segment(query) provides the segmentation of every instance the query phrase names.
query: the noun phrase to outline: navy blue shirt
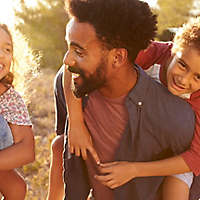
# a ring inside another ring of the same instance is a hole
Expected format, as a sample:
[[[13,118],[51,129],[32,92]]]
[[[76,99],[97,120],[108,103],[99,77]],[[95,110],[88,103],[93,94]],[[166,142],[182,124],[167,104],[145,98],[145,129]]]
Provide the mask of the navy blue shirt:
[[[183,152],[188,148],[192,139],[194,130],[194,114],[189,104],[180,98],[173,95],[162,85],[153,80],[141,69],[137,66],[138,72],[138,80],[135,86],[126,97],[126,104],[129,114],[129,119],[127,127],[120,142],[120,146],[116,153],[115,160],[134,161],[149,161],[163,159]],[[73,155],[69,156],[67,151],[65,149],[65,163],[64,161],[65,169],[66,196],[66,199],[73,200],[79,200],[86,199],[90,188],[85,164],[83,160]],[[143,178],[135,178],[122,186],[115,189],[114,191],[116,200],[154,200],[157,191],[163,181],[163,177],[147,177]],[[64,131],[66,116],[66,110],[62,85],[62,68],[58,74],[55,84],[56,86],[55,91],[57,104],[57,133],[59,134]],[[196,200],[196,196],[193,195],[194,198],[190,198],[190,200]]]

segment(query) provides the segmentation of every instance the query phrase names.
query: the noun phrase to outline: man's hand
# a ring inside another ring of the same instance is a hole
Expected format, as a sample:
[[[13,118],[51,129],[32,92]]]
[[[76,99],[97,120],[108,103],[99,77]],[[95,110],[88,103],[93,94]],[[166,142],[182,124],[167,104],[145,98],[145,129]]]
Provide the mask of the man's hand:
[[[92,143],[92,139],[84,123],[85,122],[78,122],[78,124],[70,126],[72,125],[70,124],[68,132],[68,141],[69,149],[71,153],[75,153],[76,156],[82,156],[85,161],[87,158],[87,151],[89,151],[97,164],[100,164],[100,160],[94,148]]]
[[[95,178],[101,182],[101,183],[110,188],[113,189],[122,185],[126,183],[132,179],[136,177],[136,173],[137,171],[135,167],[133,162],[128,162],[122,161],[120,162],[113,162],[104,164],[100,164],[99,170],[102,175],[95,175]]]

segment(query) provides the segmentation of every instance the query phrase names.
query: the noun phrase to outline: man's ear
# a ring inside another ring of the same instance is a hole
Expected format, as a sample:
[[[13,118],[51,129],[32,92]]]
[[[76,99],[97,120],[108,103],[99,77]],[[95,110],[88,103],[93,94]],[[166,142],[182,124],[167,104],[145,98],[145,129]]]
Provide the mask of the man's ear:
[[[123,65],[127,62],[128,57],[128,53],[127,49],[123,48],[115,48],[113,49],[112,50],[112,63],[113,67],[117,68],[118,67],[122,66]]]

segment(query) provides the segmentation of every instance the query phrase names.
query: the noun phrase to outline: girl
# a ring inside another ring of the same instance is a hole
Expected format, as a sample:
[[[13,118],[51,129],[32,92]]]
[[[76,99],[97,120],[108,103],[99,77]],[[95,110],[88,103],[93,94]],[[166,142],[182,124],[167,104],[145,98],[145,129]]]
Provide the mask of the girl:
[[[12,84],[14,76],[11,72],[11,68],[13,68],[13,42],[11,34],[6,25],[0,23],[0,129],[1,127],[0,138],[1,142],[0,147],[1,148],[0,155],[0,191],[3,195],[4,199],[13,200],[22,200],[25,198],[26,190],[26,185],[23,178],[19,175],[15,169],[16,168],[33,161],[35,156],[34,153],[34,138],[32,130],[32,126],[27,109],[21,97],[13,88]],[[21,73],[24,71],[22,69]]]

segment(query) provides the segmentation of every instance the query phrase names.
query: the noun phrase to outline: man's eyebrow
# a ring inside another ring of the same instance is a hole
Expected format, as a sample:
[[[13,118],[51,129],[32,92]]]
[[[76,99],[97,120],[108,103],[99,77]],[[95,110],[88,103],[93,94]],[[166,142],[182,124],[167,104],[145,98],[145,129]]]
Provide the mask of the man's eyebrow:
[[[70,41],[70,46],[74,46],[77,47],[82,50],[87,50],[81,46],[77,43],[72,41],[71,43]]]

